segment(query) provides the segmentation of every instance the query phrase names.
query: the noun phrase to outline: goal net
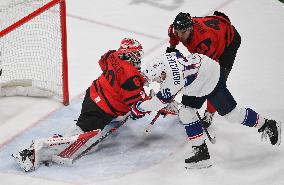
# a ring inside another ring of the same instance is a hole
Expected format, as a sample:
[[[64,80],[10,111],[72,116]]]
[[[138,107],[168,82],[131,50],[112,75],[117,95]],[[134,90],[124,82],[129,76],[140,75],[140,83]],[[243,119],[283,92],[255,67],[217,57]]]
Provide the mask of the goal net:
[[[34,92],[40,92],[45,91],[61,101],[66,105],[69,104],[68,85],[67,50],[66,23],[66,15],[65,0],[0,0],[0,70],[2,67],[2,74],[0,78],[0,88],[15,86],[29,86],[38,90]]]

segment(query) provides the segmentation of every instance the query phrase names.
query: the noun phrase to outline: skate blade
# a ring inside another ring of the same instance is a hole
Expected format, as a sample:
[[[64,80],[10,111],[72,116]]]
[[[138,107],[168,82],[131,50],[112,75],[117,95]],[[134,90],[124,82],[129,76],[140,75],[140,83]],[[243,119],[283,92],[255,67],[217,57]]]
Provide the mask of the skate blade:
[[[11,155],[15,161],[20,167],[23,171],[24,169],[24,172],[28,172],[33,171],[33,168],[29,167],[31,166],[28,166],[22,162],[21,157],[19,154],[13,154]],[[30,165],[32,165],[31,163]]]
[[[199,169],[210,168],[212,165],[211,161],[207,160],[206,161],[202,161],[195,163],[186,164],[185,169]]]

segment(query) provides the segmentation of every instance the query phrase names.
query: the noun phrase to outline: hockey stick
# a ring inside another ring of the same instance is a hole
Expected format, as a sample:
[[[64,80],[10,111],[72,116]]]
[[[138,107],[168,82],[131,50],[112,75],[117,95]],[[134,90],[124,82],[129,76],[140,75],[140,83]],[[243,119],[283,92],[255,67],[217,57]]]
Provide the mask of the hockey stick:
[[[91,151],[91,149],[101,142],[107,137],[113,133],[117,131],[116,130],[120,127],[125,123],[126,123],[129,117],[130,117],[130,113],[128,113],[125,119],[120,122],[117,124],[107,132],[103,135],[85,150],[80,154],[74,158],[72,160],[72,164],[77,160],[79,159],[90,151]]]
[[[148,134],[150,132],[151,128],[154,124],[158,118],[161,114],[161,113],[162,112],[158,111],[154,118],[152,120],[149,124],[144,130],[145,133]]]
[[[144,131],[147,135],[149,133],[151,128],[154,124],[160,115],[163,113],[165,114],[164,117],[168,114],[176,115],[176,113],[166,109],[167,108],[162,108],[164,109],[159,110],[155,117],[153,119],[149,124],[144,130]],[[182,88],[178,90],[174,96],[170,99],[169,103],[174,102],[172,101],[176,101],[174,99],[176,96],[183,88]]]
[[[158,118],[161,114],[162,113],[170,114],[173,115],[177,115],[176,113],[172,112],[169,111],[165,109],[161,109],[156,115],[145,129],[145,133],[147,134],[151,131],[150,130]],[[204,127],[204,124],[202,119],[198,111],[196,113],[198,118],[200,121],[204,131],[205,131],[206,134],[209,140],[212,144],[215,144],[216,142],[216,138],[214,137],[212,138],[210,134],[207,129],[207,128]]]
[[[162,109],[158,111],[156,115],[144,130],[145,133],[148,134],[156,121],[161,114],[163,113],[167,115],[167,114],[176,115],[176,113],[170,111],[165,109]]]
[[[214,136],[213,139],[205,126],[204,128],[204,123],[198,111],[196,111],[197,116],[202,125],[203,129],[205,132],[209,140],[212,144],[215,144],[216,143],[216,139]]]
[[[100,143],[107,137],[115,132],[119,128],[124,124],[125,124],[130,116],[130,112],[126,114],[126,118],[118,123],[112,128],[99,138],[92,144],[87,148],[79,154],[79,155],[72,159],[73,158],[68,158],[62,157],[58,155],[56,155],[52,156],[52,161],[58,164],[65,165],[71,165],[76,161],[85,155],[90,151],[96,146]]]

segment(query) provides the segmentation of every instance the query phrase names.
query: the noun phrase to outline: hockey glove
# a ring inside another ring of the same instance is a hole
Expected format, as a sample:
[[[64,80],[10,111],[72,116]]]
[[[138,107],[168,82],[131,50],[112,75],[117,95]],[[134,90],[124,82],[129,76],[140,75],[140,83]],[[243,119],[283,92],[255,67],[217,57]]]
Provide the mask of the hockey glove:
[[[170,39],[169,42],[171,46],[175,46],[179,44],[180,41],[179,40],[178,36],[174,33],[174,29],[172,24],[171,24],[168,29],[168,35]]]
[[[141,118],[145,116],[146,113],[150,113],[150,111],[145,111],[139,108],[139,105],[144,101],[140,101],[136,102],[136,103],[132,105],[131,110],[131,116],[130,114],[131,119],[136,120]]]

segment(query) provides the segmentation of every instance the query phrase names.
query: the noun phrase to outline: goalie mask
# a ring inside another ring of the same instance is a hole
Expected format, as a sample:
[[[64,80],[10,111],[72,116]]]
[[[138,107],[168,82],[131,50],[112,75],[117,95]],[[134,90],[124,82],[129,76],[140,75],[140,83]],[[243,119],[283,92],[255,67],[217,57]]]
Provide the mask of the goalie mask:
[[[142,46],[137,40],[129,38],[124,38],[121,42],[120,46],[118,50],[120,53],[120,58],[124,60],[128,60],[136,69],[140,70],[141,68],[141,59],[143,54],[143,50]]]

